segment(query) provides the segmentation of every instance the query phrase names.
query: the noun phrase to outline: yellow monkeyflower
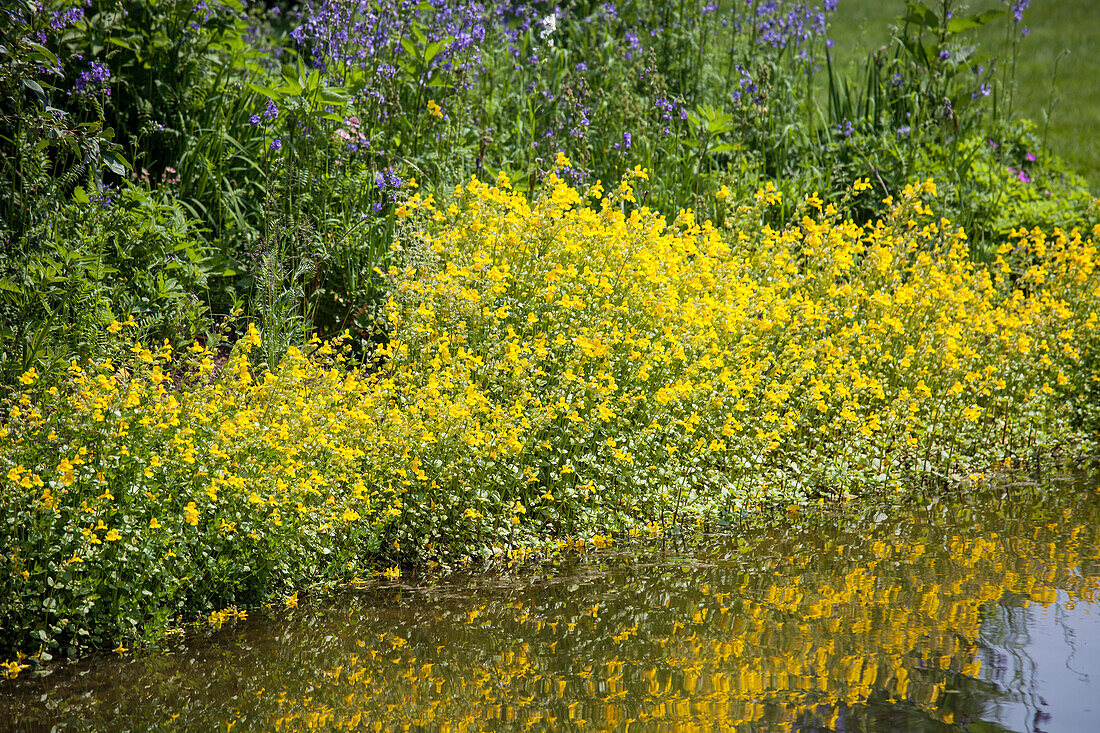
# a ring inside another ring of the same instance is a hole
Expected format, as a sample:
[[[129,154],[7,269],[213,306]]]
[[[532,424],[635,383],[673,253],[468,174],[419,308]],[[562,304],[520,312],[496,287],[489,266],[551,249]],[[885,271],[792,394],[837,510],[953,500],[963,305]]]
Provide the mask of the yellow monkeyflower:
[[[443,116],[442,110],[440,106],[433,100],[428,100],[427,107],[429,114],[435,117],[442,118]]]
[[[31,665],[23,664],[16,660],[10,660],[0,664],[0,674],[7,679],[15,679],[21,671],[29,667]]]

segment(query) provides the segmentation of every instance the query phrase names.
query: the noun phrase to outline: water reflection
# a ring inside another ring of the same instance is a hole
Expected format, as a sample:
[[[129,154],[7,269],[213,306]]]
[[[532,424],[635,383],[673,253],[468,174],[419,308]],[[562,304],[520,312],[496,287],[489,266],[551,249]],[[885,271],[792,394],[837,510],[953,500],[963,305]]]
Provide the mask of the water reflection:
[[[724,535],[687,548],[626,548],[603,552],[585,562],[431,585],[379,585],[333,599],[251,617],[169,654],[141,659],[92,661],[42,680],[7,682],[0,700],[0,719],[72,727],[146,728],[155,725],[202,729],[463,730],[960,730],[1086,730],[1096,726],[1099,656],[1097,495],[1092,482],[982,493],[956,502],[846,516],[781,516],[735,539]]]
[[[1095,682],[1100,681],[1100,607],[1093,603],[1079,603],[1068,593],[1060,591],[1056,601],[1048,605],[998,605],[983,624],[981,641],[983,666],[986,678],[997,686],[997,694],[991,698],[984,716],[1011,730],[1045,731],[1049,733],[1095,730],[1100,726],[1100,709]]]

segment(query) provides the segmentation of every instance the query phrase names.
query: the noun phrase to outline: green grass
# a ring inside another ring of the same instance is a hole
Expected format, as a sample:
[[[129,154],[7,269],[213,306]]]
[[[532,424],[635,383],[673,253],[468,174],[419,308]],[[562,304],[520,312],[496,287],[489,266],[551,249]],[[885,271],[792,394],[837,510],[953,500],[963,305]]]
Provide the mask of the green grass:
[[[1032,29],[1030,35],[1021,41],[1017,62],[1015,108],[1021,114],[1034,120],[1043,130],[1049,110],[1048,146],[1088,180],[1093,191],[1100,191],[1100,147],[1096,131],[1100,118],[1100,5],[1097,0],[1034,0],[1024,15],[1023,25]],[[863,52],[890,43],[889,26],[905,13],[903,0],[841,0],[831,22],[830,35],[836,42],[834,51],[841,68],[847,68]],[[1003,22],[994,22],[996,30],[990,29],[977,37],[990,52],[1003,52],[1006,46]],[[1004,6],[995,0],[969,3],[972,10]],[[1052,92],[1057,62],[1057,79]]]

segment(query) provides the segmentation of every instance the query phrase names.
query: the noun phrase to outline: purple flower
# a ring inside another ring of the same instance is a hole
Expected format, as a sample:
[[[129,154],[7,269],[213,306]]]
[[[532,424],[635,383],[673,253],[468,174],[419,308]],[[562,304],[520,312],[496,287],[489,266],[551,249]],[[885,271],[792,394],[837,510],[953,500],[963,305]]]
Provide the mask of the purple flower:
[[[82,71],[74,82],[73,87],[74,92],[86,98],[91,98],[101,91],[109,95],[110,91],[108,86],[111,75],[110,69],[103,63],[96,61],[90,61],[88,70]]]
[[[1025,155],[1026,160],[1030,162],[1034,162],[1036,161],[1036,157],[1033,153],[1029,152],[1028,151]]]
[[[897,137],[906,137],[910,135],[911,129],[909,125],[905,125],[897,129],[896,134]]]
[[[278,137],[271,142],[270,149],[274,151],[280,150],[282,146],[281,140]]]
[[[65,11],[54,11],[53,16],[50,21],[50,27],[54,30],[62,30],[71,25],[84,18],[84,12],[83,8],[77,7],[72,7]]]
[[[939,56],[940,60],[946,60],[950,58],[951,54],[950,50],[945,49],[940,51]]]
[[[250,118],[251,125],[255,126],[259,124],[261,120],[259,115],[253,114]]]
[[[837,133],[848,139],[854,132],[854,127],[851,121],[846,119],[842,122],[836,125]]]
[[[276,105],[273,100],[269,99],[263,114],[264,118],[268,120],[272,120],[277,118],[279,113],[278,107]]]
[[[1017,178],[1022,182],[1026,183],[1030,183],[1031,179],[1025,171],[1019,170],[1017,173]]]
[[[989,96],[991,93],[991,89],[988,84],[983,83],[979,86],[978,90],[971,95],[972,99]]]
[[[622,145],[624,149],[630,149],[632,144],[632,137],[630,132],[624,132]]]

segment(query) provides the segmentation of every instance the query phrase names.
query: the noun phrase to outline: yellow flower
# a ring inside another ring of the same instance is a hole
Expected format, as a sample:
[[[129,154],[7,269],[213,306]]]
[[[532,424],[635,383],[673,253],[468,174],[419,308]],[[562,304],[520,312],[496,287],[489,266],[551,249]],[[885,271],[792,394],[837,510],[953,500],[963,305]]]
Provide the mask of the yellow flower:
[[[286,607],[291,608],[297,608],[298,604],[298,591],[289,596],[285,599],[285,603]]]
[[[441,107],[433,100],[428,100],[427,106],[429,114],[436,117],[441,118],[443,115]]]
[[[122,329],[122,325],[116,320],[112,320],[111,324],[108,327],[108,331],[112,334],[118,334]]]
[[[357,512],[349,507],[344,510],[343,516],[343,520],[350,522],[355,521],[359,519],[361,515]]]
[[[185,522],[193,526],[197,526],[198,522],[199,514],[194,501],[188,503],[184,510],[184,518]]]
[[[726,185],[722,185],[718,191],[716,195],[721,200],[727,199],[730,195],[730,191]]]
[[[159,522],[156,517],[151,517],[149,524],[149,529],[157,529],[162,526]]]
[[[0,668],[4,677],[8,679],[15,679],[22,670],[29,667],[29,665],[23,664],[16,660],[10,660],[1,664],[0,663]]]
[[[35,368],[32,367],[22,374],[19,379],[20,383],[28,386],[32,384],[37,380],[38,376]]]
[[[116,529],[112,528],[107,533],[104,538],[108,542],[120,540],[121,536]]]

